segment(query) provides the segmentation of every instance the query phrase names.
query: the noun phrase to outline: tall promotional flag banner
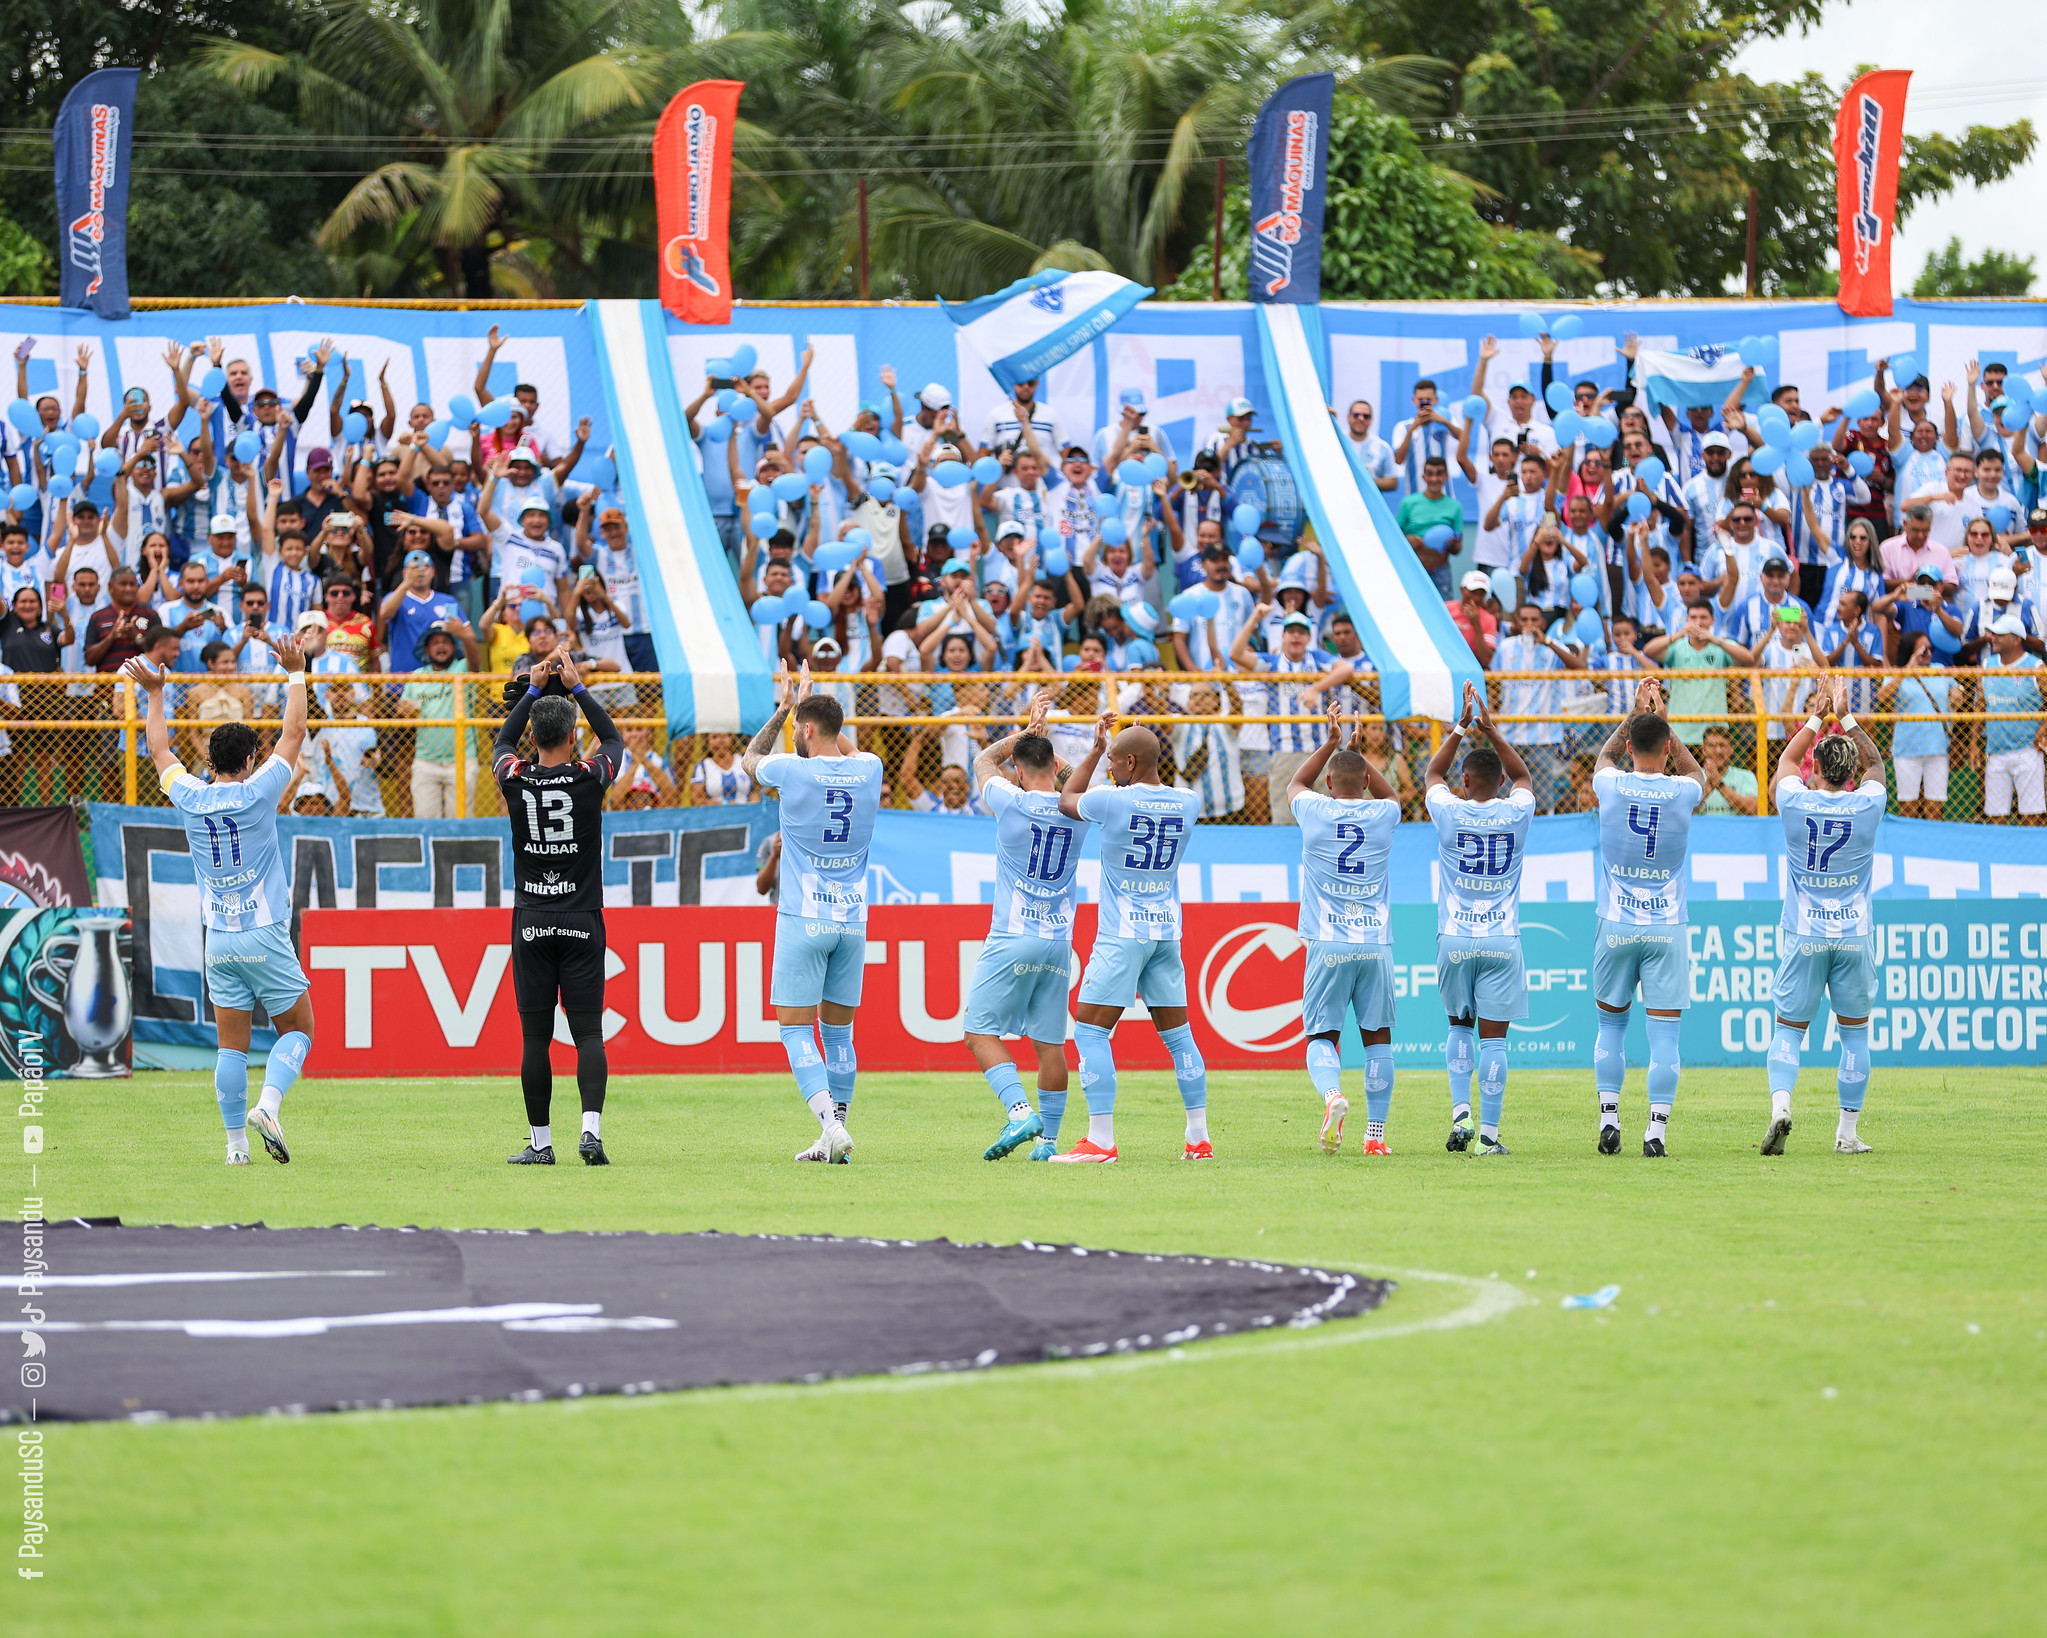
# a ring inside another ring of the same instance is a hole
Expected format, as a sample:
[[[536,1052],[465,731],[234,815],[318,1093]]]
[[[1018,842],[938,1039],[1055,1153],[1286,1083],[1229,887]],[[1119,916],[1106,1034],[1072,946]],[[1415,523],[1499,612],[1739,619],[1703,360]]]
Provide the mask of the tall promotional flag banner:
[[[1319,300],[1329,129],[1332,115],[1334,74],[1325,72],[1297,77],[1283,84],[1266,100],[1255,122],[1248,149],[1250,221],[1249,294],[1253,302],[1312,304]]]
[[[675,94],[658,123],[652,150],[660,246],[659,297],[662,306],[685,323],[713,325],[729,324],[732,306],[728,229],[732,135],[744,81],[700,81]]]
[[[134,99],[140,71],[131,67],[95,70],[73,87],[62,104],[54,131],[55,186],[60,242],[60,304],[90,309],[105,320],[121,320],[130,317],[125,241],[128,208]]]
[[[1888,316],[1893,312],[1890,255],[1893,236],[1906,95],[1911,70],[1884,70],[1864,74],[1849,86],[1837,116],[1834,150],[1837,166],[1838,241],[1840,268],[1839,307],[1850,316]]]

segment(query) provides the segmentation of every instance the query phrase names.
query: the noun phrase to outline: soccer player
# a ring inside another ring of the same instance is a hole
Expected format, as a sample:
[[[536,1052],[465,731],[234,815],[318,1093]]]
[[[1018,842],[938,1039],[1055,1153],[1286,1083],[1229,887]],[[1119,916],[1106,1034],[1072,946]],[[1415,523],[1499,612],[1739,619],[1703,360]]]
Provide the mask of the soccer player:
[[[1652,678],[1637,685],[1633,714],[1617,726],[1599,754],[1592,784],[1600,817],[1598,900],[1593,970],[1598,1022],[1593,1068],[1601,1113],[1597,1152],[1616,1155],[1621,1147],[1619,1101],[1626,1070],[1625,1040],[1630,1006],[1639,987],[1647,1012],[1649,1119],[1642,1154],[1662,1158],[1679,1074],[1679,1037],[1682,1012],[1690,997],[1686,886],[1689,824],[1704,799],[1704,777],[1690,750],[1670,732],[1658,683]],[[1675,764],[1676,773],[1665,773],[1666,758]]]
[[[795,1160],[844,1164],[855,1146],[845,1123],[858,1076],[852,1026],[862,991],[866,943],[866,875],[869,849],[886,774],[878,756],[858,750],[843,728],[843,709],[831,695],[814,692],[807,661],[797,679],[778,668],[776,709],[749,745],[741,763],[751,780],[780,792],[780,881],[771,992],[782,1040],[801,1096],[821,1125],[820,1137]],[[795,718],[793,755],[774,750],[792,710]]]
[[[1117,715],[1112,709],[1100,715],[1093,744],[1066,782],[1058,803],[1062,814],[1101,825],[1098,933],[1079,989],[1076,1030],[1083,1090],[1089,1109],[1089,1135],[1053,1162],[1112,1163],[1118,1159],[1113,1120],[1117,1081],[1110,1036],[1123,1011],[1142,995],[1161,1039],[1171,1053],[1186,1115],[1184,1160],[1214,1159],[1207,1128],[1205,1067],[1187,1021],[1186,982],[1180,946],[1182,921],[1177,872],[1183,847],[1200,813],[1198,794],[1163,786],[1158,777],[1159,739],[1149,728],[1135,725],[1109,740]],[[1106,753],[1112,784],[1089,790],[1096,766]]]
[[[524,685],[495,739],[492,766],[512,828],[515,889],[512,930],[512,971],[523,1040],[521,1076],[530,1142],[509,1164],[555,1165],[550,1119],[553,1080],[550,1053],[558,997],[577,1053],[577,1081],[583,1113],[578,1153],[586,1166],[609,1165],[600,1130],[609,1074],[602,1028],[606,944],[602,893],[602,814],[607,794],[625,763],[625,744],[609,716],[582,681],[565,646],[540,659],[524,676]],[[598,739],[590,757],[576,754],[577,705]],[[520,758],[518,745],[530,721],[537,755],[532,762]]]
[[[997,1161],[1035,1138],[1031,1160],[1052,1159],[1067,1098],[1067,997],[1080,845],[1086,824],[1060,812],[1057,776],[1060,765],[1044,727],[1056,694],[1041,688],[1033,699],[1027,728],[982,750],[973,770],[983,800],[996,818],[997,873],[990,927],[970,984],[964,1018],[967,1043],[1005,1114],[1005,1125],[983,1158]],[[1034,1043],[1038,1060],[1037,1083],[1042,1113],[1033,1112],[1003,1034],[1023,1034]],[[1014,783],[999,771],[1011,759],[1017,772]]]
[[[1348,748],[1339,749],[1344,737],[1342,700],[1330,699],[1327,736],[1293,776],[1286,794],[1293,820],[1303,830],[1299,935],[1308,945],[1303,1004],[1308,1072],[1325,1105],[1319,1143],[1326,1153],[1338,1153],[1349,1106],[1341,1091],[1339,1042],[1346,1010],[1354,1010],[1366,1054],[1366,1156],[1390,1154],[1385,1137],[1394,1077],[1391,1034],[1394,1018],[1389,876],[1390,854],[1402,810],[1395,789],[1361,753],[1363,718],[1358,719]],[[1312,789],[1327,768],[1329,795]]]
[[[1823,680],[1814,713],[1786,745],[1780,757],[1772,794],[1783,823],[1791,894],[1785,901],[1782,924],[1783,950],[1771,997],[1777,1021],[1767,1063],[1773,1113],[1761,1153],[1781,1155],[1792,1127],[1791,1106],[1805,1031],[1826,1000],[1831,1002],[1839,1032],[1837,1153],[1857,1154],[1871,1151],[1856,1132],[1870,1070],[1868,1023],[1873,980],[1871,899],[1875,841],[1886,803],[1885,769],[1879,748],[1846,710],[1848,682],[1839,677]],[[1798,773],[1810,748],[1818,784],[1809,788]],[[1823,708],[1842,732],[1821,737]]]
[[[1464,718],[1449,729],[1426,770],[1425,805],[1437,832],[1440,871],[1437,982],[1448,1019],[1446,1053],[1453,1123],[1445,1148],[1464,1153],[1473,1142],[1470,1101],[1475,1024],[1481,1111],[1476,1141],[1481,1155],[1507,1155],[1499,1135],[1507,1070],[1506,1038],[1511,1021],[1528,1015],[1526,978],[1518,931],[1518,894],[1535,800],[1527,767],[1513,745],[1496,730],[1476,685],[1466,683]],[[1475,727],[1490,744],[1467,752],[1461,767],[1461,793],[1451,789],[1446,777],[1461,740]]]
[[[123,675],[147,694],[146,738],[163,791],[185,820],[205,928],[204,983],[215,1010],[217,1035],[216,1094],[226,1134],[226,1164],[249,1164],[247,1126],[254,1125],[268,1153],[280,1164],[290,1161],[279,1118],[283,1097],[297,1079],[310,1048],[314,1021],[309,986],[291,940],[291,898],[276,835],[276,811],[302,747],[307,713],[305,661],[292,638],[261,634],[286,674],[284,717],[273,752],[258,765],[259,737],[245,722],[226,722],[214,728],[207,743],[210,783],[185,770],[172,748],[164,710],[166,672],[137,655],[123,667]],[[260,1000],[279,1034],[267,1056],[258,1108],[247,1110],[248,1058],[253,1007]]]

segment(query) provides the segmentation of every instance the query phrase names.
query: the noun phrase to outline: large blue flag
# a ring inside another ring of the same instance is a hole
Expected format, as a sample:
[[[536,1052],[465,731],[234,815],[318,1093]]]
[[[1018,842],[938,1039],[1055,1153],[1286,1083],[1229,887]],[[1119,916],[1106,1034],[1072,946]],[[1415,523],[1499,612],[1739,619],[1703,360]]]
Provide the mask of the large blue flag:
[[[71,89],[61,106],[54,132],[55,185],[60,241],[60,304],[90,309],[104,320],[123,320],[130,316],[125,244],[134,102],[139,70],[131,67],[96,70]]]
[[[1250,221],[1249,294],[1253,302],[1311,304],[1319,301],[1329,128],[1332,116],[1334,75],[1326,72],[1300,76],[1281,85],[1265,102],[1254,124],[1248,152]]]
[[[965,303],[938,302],[1006,392],[1013,393],[1019,382],[1036,379],[1086,345],[1154,291],[1110,272],[1065,272],[1046,269],[981,299]]]

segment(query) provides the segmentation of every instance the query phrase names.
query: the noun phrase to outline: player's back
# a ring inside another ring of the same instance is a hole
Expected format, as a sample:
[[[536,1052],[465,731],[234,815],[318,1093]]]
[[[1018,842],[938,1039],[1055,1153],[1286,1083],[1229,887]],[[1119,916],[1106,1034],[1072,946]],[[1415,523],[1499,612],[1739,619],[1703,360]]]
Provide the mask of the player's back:
[[[1078,802],[1081,817],[1101,825],[1099,935],[1150,940],[1179,940],[1182,922],[1177,872],[1201,807],[1198,793],[1155,785],[1101,786],[1084,793]]]
[[[551,766],[510,756],[500,757],[497,777],[514,833],[514,907],[602,913],[603,904],[602,817],[606,793],[615,773],[601,752]]]
[[[1783,930],[1810,937],[1847,938],[1863,936],[1873,931],[1872,903],[1876,841],[1886,805],[1886,787],[1879,777],[1838,793],[1808,786],[1795,776],[1778,785],[1776,796],[1784,831],[1790,892],[1784,900]]]
[[[181,768],[172,770],[163,783],[171,803],[182,813],[200,895],[204,925],[211,931],[237,932],[290,920],[291,910],[289,887],[277,838],[277,804],[292,778],[289,765],[273,754],[245,780],[205,783]]]
[[[1478,937],[1518,937],[1518,894],[1535,802],[1531,792],[1515,789],[1488,802],[1471,801],[1438,784],[1428,791],[1426,805],[1437,834],[1440,878],[1437,897],[1439,935]]]
[[[1294,800],[1291,813],[1302,834],[1301,898],[1298,931],[1303,939],[1347,943],[1390,943],[1390,857],[1401,814],[1398,801],[1367,798],[1345,799],[1309,792]]]
[[[1689,777],[1606,767],[1594,774],[1593,786],[1599,813],[1599,873],[1596,914],[1604,920],[1633,925],[1670,925],[1686,920],[1689,826],[1704,793],[1698,781]]]
[[[885,776],[880,759],[867,751],[841,757],[805,757],[782,752],[760,762],[756,780],[779,791],[781,844],[779,907],[781,913],[813,920],[859,923],[866,920],[866,880],[868,856]]]
[[[999,776],[986,782],[981,795],[996,816],[997,870],[989,934],[1071,940],[1082,836],[1087,823],[1060,813],[1058,792],[1028,791]]]

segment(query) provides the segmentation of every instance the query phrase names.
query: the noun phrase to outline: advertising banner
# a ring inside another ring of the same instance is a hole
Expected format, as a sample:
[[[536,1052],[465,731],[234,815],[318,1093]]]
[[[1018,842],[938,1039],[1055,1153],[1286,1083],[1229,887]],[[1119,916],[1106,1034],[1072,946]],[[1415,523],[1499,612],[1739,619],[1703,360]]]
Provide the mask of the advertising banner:
[[[105,320],[126,320],[130,313],[125,244],[129,197],[134,98],[141,71],[132,67],[97,69],[76,84],[65,97],[53,132],[56,198],[60,236],[60,305],[90,309]]]
[[[1891,254],[1909,70],[1885,70],[1863,74],[1849,86],[1838,112],[1834,146],[1837,169],[1838,244],[1840,268],[1839,307],[1848,315],[1888,317],[1893,311]]]
[[[660,246],[659,287],[661,305],[687,324],[726,324],[732,311],[728,234],[732,138],[743,81],[699,81],[674,95],[657,126],[652,148]]]
[[[132,1041],[132,943],[128,916],[122,908],[77,908],[0,911],[0,1072],[15,1080],[42,1078],[104,1079],[130,1076]]]
[[[1325,72],[1296,77],[1281,85],[1264,103],[1254,123],[1248,150],[1250,223],[1249,294],[1253,302],[1312,304],[1320,300],[1321,253],[1334,74]]]
[[[76,811],[68,806],[0,808],[0,910],[22,907],[58,908],[91,906],[95,897],[81,851]]]

